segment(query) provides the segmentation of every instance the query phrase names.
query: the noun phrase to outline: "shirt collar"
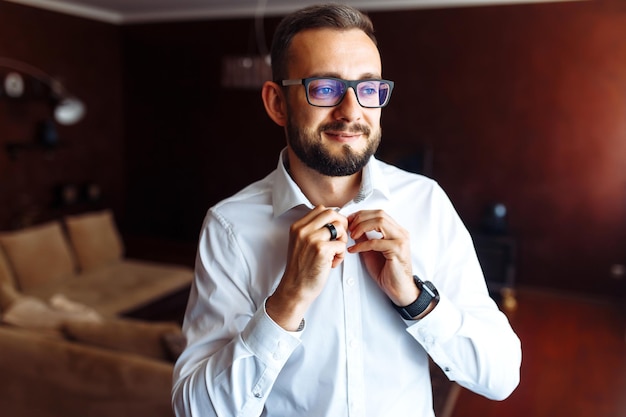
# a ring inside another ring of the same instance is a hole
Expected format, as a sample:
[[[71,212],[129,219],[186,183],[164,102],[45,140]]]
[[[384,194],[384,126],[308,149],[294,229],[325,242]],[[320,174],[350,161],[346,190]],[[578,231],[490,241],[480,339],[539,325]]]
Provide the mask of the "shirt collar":
[[[275,172],[275,179],[272,191],[273,211],[274,217],[280,216],[292,208],[302,205],[306,206],[312,209],[314,206],[302,192],[298,185],[295,183],[289,174],[287,168],[288,161],[286,148],[284,148],[280,154],[277,168]],[[380,162],[373,155],[370,160],[363,170],[361,189],[353,201],[355,203],[360,203],[375,194],[380,196],[386,199],[390,198],[389,188],[381,171]]]

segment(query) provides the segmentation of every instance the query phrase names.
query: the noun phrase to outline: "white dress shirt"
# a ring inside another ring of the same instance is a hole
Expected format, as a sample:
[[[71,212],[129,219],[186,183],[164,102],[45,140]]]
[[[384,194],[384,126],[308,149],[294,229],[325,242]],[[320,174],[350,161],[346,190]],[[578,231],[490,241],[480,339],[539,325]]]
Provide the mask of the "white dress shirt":
[[[303,331],[289,333],[272,321],[265,311],[265,301],[278,284],[285,269],[290,225],[314,208],[283,167],[284,150],[275,171],[208,210],[200,235],[195,274],[183,327],[189,343],[174,367],[173,406],[178,416],[366,417],[434,417],[428,363],[428,354],[452,381],[491,399],[505,399],[518,384],[521,358],[520,342],[505,316],[489,296],[471,237],[446,195],[434,180],[390,166],[373,157],[364,169],[360,194],[338,211],[345,216],[364,209],[383,209],[410,233],[413,273],[435,284],[442,298],[434,310],[420,321],[404,321],[370,276],[357,254],[346,253],[344,262],[332,270],[326,286],[307,312]]]

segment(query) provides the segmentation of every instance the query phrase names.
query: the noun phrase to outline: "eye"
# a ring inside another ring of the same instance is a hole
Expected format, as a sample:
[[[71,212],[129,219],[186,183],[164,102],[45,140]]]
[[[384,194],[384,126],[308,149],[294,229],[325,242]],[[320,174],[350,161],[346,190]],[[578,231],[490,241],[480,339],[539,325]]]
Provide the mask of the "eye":
[[[359,95],[361,97],[365,97],[374,96],[378,95],[379,87],[379,83],[373,82],[363,82],[358,85]]]
[[[325,87],[320,87],[316,88],[313,92],[316,96],[320,97],[325,96],[332,96],[336,95],[336,93],[333,87],[327,86],[323,86]]]
[[[336,81],[332,80],[316,80],[309,85],[309,93],[310,97],[318,99],[333,99],[339,96],[343,93],[343,89],[340,83]]]

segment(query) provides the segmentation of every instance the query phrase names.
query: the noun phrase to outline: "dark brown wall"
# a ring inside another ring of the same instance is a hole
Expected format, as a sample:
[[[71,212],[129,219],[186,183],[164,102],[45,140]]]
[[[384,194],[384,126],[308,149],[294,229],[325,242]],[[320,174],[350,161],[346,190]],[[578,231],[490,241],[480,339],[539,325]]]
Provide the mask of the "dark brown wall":
[[[385,76],[397,82],[393,99],[383,116],[384,136],[380,157],[392,161],[425,146],[433,149],[433,177],[443,185],[469,228],[477,228],[484,206],[496,200],[508,206],[510,227],[519,244],[518,283],[610,295],[618,285],[607,276],[610,265],[626,259],[626,168],[626,5],[619,0],[597,0],[580,2],[372,13],[382,53]],[[104,47],[97,48],[105,59],[80,42],[65,53],[58,65],[78,82],[84,72],[96,72],[99,83],[77,84],[92,104],[107,100],[114,103],[123,87],[123,115],[103,107],[88,113],[102,122],[72,127],[72,134],[92,135],[93,141],[79,149],[86,153],[64,163],[74,176],[91,177],[97,165],[114,166],[124,159],[125,175],[110,169],[111,191],[118,191],[122,206],[118,210],[126,232],[189,241],[195,240],[205,211],[211,205],[275,168],[277,151],[285,144],[282,133],[264,114],[258,91],[223,89],[219,85],[222,56],[257,52],[252,19],[123,26],[121,41],[115,27],[41,12],[16,14],[17,8],[0,3],[0,39],[5,38],[5,9],[13,12],[12,19],[59,19],[103,36]],[[38,57],[36,41],[7,52],[8,43],[0,40],[0,52],[25,59]],[[39,42],[49,34],[41,29],[28,35]],[[277,18],[265,19],[266,33],[271,34]],[[100,149],[99,160],[93,160],[94,149]],[[89,59],[70,58],[83,52]],[[116,62],[123,68],[123,80],[119,75]],[[35,62],[41,67],[49,63],[44,60]]]
[[[111,207],[120,212],[123,206],[125,180],[124,165],[124,149],[121,46],[120,28],[110,25],[72,17],[8,3],[0,2],[0,56],[22,61],[38,68],[57,78],[73,93],[82,99],[87,107],[86,117],[75,126],[58,126],[60,148],[50,153],[39,148],[23,150],[13,158],[5,151],[6,145],[11,143],[34,144],[37,123],[52,116],[52,107],[43,99],[21,100],[9,100],[0,97],[0,230],[18,227],[97,206],[78,203],[74,206],[61,209],[55,206],[54,190],[57,185],[74,184],[80,187],[84,184],[93,182],[102,189],[102,204]]]
[[[231,20],[131,26],[124,28],[124,56],[128,79],[126,93],[129,118],[127,125],[129,158],[129,226],[138,234],[157,234],[173,238],[196,239],[205,213],[209,206],[252,181],[265,175],[276,166],[277,153],[285,145],[281,130],[273,124],[265,114],[258,90],[227,89],[221,88],[221,58],[226,55],[249,53],[254,31],[252,22],[247,20]]]
[[[607,292],[616,285],[608,277],[609,265],[626,259],[626,6],[624,2],[585,1],[568,3],[426,11],[375,16],[387,75],[398,80],[398,90],[385,116],[385,139],[390,147],[410,147],[414,141],[430,144],[434,149],[434,176],[441,182],[469,226],[478,225],[482,208],[491,201],[501,201],[509,207],[510,225],[519,243],[519,280],[526,284]]]

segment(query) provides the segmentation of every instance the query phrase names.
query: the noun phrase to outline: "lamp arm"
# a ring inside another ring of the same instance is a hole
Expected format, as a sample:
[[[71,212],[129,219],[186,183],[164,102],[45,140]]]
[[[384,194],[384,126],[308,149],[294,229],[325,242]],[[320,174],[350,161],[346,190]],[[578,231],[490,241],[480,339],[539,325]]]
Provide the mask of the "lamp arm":
[[[49,86],[52,92],[60,99],[69,95],[68,91],[60,81],[38,68],[34,66],[24,62],[10,58],[0,56],[0,67],[18,71],[26,74]]]
[[[62,83],[58,80],[42,70],[36,67],[21,61],[10,58],[0,56],[0,68],[5,68],[26,74],[47,85],[50,89],[53,97],[59,101],[55,106],[55,120],[61,124],[68,125],[73,124],[82,119],[85,113],[85,105],[77,98],[72,96]]]

